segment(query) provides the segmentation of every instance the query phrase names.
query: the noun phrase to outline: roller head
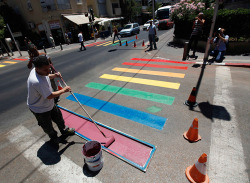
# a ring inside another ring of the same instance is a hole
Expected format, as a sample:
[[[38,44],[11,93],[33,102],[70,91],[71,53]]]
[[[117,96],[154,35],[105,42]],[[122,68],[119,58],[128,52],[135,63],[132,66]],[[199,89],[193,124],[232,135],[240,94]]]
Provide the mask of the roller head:
[[[104,147],[108,148],[115,140],[114,136],[109,136],[111,137],[107,137],[107,140],[104,146]]]

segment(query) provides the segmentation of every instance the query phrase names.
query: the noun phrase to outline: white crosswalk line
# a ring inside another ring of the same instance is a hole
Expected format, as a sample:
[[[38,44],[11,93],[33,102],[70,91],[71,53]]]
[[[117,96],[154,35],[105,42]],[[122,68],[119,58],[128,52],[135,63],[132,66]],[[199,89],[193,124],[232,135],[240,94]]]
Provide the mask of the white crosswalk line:
[[[211,131],[211,143],[209,159],[209,169],[208,173],[211,183],[217,183],[222,182],[229,183],[248,183],[249,181],[247,173],[246,165],[245,165],[243,149],[240,136],[234,103],[232,97],[229,92],[232,85],[231,73],[229,67],[216,67],[216,73],[215,88],[213,105],[220,106],[224,107],[230,115],[230,121],[223,120],[223,116],[225,116],[224,112],[213,111],[217,116],[214,120]]]
[[[60,155],[61,159],[57,164],[51,165],[46,166],[48,165],[43,164],[41,160],[37,157],[37,153],[38,151],[45,142],[34,135],[26,128],[23,126],[18,126],[7,134],[7,137],[10,142],[14,144],[18,151],[22,152],[22,154],[26,159],[32,163],[34,167],[38,167],[38,171],[42,173],[52,181],[50,182],[66,183],[70,182],[79,183],[83,182],[90,183],[100,183],[100,181],[94,177],[88,177],[83,174],[83,169],[79,166],[63,155]]]

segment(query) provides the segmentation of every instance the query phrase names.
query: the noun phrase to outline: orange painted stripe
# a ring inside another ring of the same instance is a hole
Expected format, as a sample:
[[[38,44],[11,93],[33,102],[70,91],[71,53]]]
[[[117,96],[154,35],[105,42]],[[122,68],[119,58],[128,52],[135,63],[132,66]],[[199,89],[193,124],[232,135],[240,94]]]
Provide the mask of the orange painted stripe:
[[[183,64],[194,64],[189,62],[175,61],[170,60],[158,59],[150,59],[136,58],[132,58],[131,60],[143,61],[158,62],[174,63]]]
[[[189,67],[178,66],[164,65],[147,64],[137,63],[124,62],[123,65],[130,65],[134,66],[149,67],[164,68],[174,69],[178,69],[187,70],[188,68]]]

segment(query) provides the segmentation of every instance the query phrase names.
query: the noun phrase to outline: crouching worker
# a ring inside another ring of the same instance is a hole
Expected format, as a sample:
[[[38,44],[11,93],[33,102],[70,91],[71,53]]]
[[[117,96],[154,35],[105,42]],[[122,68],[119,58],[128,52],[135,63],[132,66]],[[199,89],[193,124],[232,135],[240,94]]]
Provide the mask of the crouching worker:
[[[212,51],[210,55],[213,56],[213,60],[214,58],[216,62],[222,62],[224,58],[225,53],[228,45],[229,37],[230,36],[223,34],[225,33],[225,29],[223,28],[219,28],[217,32],[215,33],[215,37],[213,41],[216,45],[215,44],[215,49]]]
[[[50,63],[46,56],[37,56],[33,61],[34,67],[31,71],[27,81],[28,92],[27,103],[31,111],[35,116],[38,122],[38,125],[41,126],[44,131],[50,138],[53,143],[59,143],[60,141],[55,130],[52,125],[52,120],[56,123],[60,131],[63,136],[74,135],[74,128],[69,128],[65,126],[65,122],[62,116],[60,109],[55,105],[54,98],[59,96],[71,90],[71,89],[68,85],[61,90],[57,91],[53,91],[51,85],[50,79],[56,78],[57,77],[61,77],[61,75],[58,71],[58,73],[51,74]]]

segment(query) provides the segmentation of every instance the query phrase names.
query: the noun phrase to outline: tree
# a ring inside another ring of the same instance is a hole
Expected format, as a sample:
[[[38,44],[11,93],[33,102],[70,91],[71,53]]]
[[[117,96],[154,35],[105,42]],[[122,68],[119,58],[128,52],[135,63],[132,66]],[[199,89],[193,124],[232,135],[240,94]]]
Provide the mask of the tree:
[[[139,3],[134,0],[126,0],[123,2],[124,1],[120,1],[121,9],[122,7],[123,16],[124,16],[126,21],[135,21],[137,20],[137,16],[141,15],[141,12],[142,8],[140,3]]]
[[[4,38],[5,27],[3,26],[5,26],[3,17],[0,15],[0,40]]]

